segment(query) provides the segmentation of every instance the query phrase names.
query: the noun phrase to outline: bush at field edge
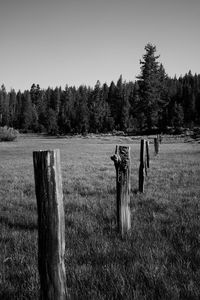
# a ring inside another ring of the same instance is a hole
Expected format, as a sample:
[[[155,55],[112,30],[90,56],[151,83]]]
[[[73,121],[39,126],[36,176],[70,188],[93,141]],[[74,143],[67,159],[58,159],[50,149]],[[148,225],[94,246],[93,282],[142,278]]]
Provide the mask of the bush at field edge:
[[[0,141],[14,141],[16,138],[17,140],[17,138],[19,134],[18,130],[14,130],[16,129],[10,127],[4,126],[5,127],[0,127]]]

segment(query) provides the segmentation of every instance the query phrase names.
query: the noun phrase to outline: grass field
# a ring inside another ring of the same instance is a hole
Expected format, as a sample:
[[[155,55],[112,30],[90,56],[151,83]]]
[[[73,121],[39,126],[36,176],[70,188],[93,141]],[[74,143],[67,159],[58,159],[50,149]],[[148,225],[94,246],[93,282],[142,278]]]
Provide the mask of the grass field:
[[[56,138],[34,137],[22,137],[16,142],[0,142],[0,299],[39,299],[39,280],[37,266],[37,211],[34,184],[32,153],[35,150],[60,148],[61,152],[62,171],[66,228],[66,252],[65,256],[66,272],[68,289],[73,299],[200,299],[200,293],[200,144],[178,142],[161,144],[159,156],[154,156],[153,144],[149,144],[151,157],[149,175],[146,181],[144,194],[137,193],[138,185],[139,153],[139,140],[123,137],[79,138]],[[131,148],[131,215],[132,229],[126,239],[122,240],[116,231],[115,192],[115,169],[110,157],[114,152],[116,144],[129,144]]]

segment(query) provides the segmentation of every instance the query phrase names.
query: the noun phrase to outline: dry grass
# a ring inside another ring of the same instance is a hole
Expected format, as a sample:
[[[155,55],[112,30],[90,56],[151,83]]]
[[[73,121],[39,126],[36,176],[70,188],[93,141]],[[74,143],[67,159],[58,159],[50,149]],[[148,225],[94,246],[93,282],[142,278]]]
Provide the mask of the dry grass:
[[[37,218],[32,159],[33,150],[59,148],[61,153],[65,212],[66,218],[66,253],[65,258],[68,289],[74,299],[199,299],[200,291],[200,205],[199,201],[200,187],[200,145],[187,143],[162,143],[159,156],[154,157],[153,144],[150,145],[151,157],[149,176],[146,181],[144,194],[137,193],[138,183],[139,153],[139,141],[131,138],[110,137],[92,138],[51,139],[40,137],[21,137],[18,142],[1,143],[0,153],[1,157],[0,168],[0,299],[38,299],[39,281],[37,267]],[[116,232],[115,201],[115,170],[110,157],[114,152],[116,144],[127,144],[131,145],[132,169],[131,183],[132,187],[131,200],[132,228],[128,238],[122,241]]]

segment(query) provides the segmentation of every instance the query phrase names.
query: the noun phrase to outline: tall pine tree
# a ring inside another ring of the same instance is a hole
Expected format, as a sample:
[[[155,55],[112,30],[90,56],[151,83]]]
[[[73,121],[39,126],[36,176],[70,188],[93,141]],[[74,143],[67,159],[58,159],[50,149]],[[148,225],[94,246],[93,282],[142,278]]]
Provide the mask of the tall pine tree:
[[[160,65],[158,61],[159,56],[156,55],[156,46],[149,43],[145,47],[146,52],[143,56],[143,61],[140,61],[141,67],[141,74],[137,77],[139,80],[139,85],[140,107],[140,111],[144,116],[143,125],[143,129],[148,130],[152,130],[153,128],[158,126],[160,107],[159,108],[161,97],[160,99],[161,93],[161,86],[160,69]]]

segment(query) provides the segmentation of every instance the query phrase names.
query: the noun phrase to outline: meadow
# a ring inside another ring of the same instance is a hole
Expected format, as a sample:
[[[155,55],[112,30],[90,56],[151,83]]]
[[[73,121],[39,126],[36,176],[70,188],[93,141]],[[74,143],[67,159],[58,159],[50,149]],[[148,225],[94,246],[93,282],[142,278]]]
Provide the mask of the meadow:
[[[67,286],[72,299],[153,299],[199,299],[200,295],[200,153],[200,144],[182,141],[170,142],[164,138],[160,148],[159,154],[155,157],[153,144],[150,142],[150,167],[143,194],[138,192],[139,148],[139,139],[128,137],[97,137],[49,138],[41,136],[21,136],[16,142],[0,142],[0,299],[39,299],[39,280],[37,264],[37,212],[34,182],[32,152],[36,150],[43,150],[59,148],[61,152],[61,160],[66,228],[66,246],[65,259]],[[114,153],[116,144],[131,145],[131,220],[132,228],[126,238],[122,240],[116,230],[116,208],[115,169],[110,157]]]

